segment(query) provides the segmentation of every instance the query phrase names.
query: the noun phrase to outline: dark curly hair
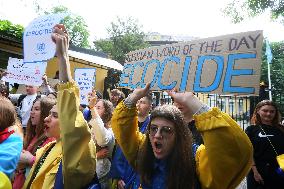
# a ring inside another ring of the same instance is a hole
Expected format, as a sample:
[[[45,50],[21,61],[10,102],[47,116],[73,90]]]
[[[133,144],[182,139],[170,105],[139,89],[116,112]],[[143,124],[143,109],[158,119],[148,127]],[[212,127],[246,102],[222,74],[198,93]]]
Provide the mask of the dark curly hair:
[[[168,166],[167,183],[166,185],[168,189],[176,189],[193,188],[195,180],[195,168],[194,161],[192,153],[192,135],[190,131],[186,125],[182,114],[176,106],[170,105],[157,106],[152,112],[149,125],[154,118],[163,118],[173,123],[175,128],[175,142],[173,150],[170,154],[166,161],[167,161],[166,165]],[[152,147],[150,143],[149,134],[149,126],[146,133],[146,140],[141,149],[139,156],[138,162],[137,169],[141,177],[142,182],[145,183],[150,184],[152,178],[154,174],[154,161],[155,159]]]

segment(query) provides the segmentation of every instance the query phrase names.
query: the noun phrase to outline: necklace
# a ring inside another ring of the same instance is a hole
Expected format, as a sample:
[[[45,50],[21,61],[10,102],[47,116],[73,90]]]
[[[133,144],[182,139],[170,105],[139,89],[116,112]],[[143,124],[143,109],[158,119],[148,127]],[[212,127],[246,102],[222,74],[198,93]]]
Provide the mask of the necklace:
[[[30,187],[33,181],[37,175],[39,171],[47,157],[50,152],[55,145],[57,143],[52,143],[54,144],[51,144],[50,148],[42,155],[35,168],[32,176],[27,188],[31,188]]]

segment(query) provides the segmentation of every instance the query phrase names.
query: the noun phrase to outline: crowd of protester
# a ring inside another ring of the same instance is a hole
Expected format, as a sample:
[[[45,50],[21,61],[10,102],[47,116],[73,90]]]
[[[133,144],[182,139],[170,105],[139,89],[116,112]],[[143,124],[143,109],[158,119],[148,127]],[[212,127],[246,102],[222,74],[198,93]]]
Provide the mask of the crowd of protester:
[[[69,39],[68,33],[63,25],[58,24],[54,28],[52,39],[56,44],[56,53],[59,68],[58,77],[60,81],[54,90],[48,84],[46,76],[43,77],[44,94],[38,95],[38,87],[26,85],[26,94],[10,94],[6,83],[0,82],[0,189],[30,189],[59,189],[68,188],[81,189],[85,188],[108,189],[159,189],[197,189],[202,188],[219,189],[236,188],[241,181],[247,176],[248,189],[264,188],[269,189],[284,188],[284,174],[275,157],[284,154],[284,127],[280,124],[281,116],[276,105],[271,101],[262,101],[256,106],[252,120],[252,125],[247,128],[245,132],[239,126],[228,114],[222,112],[217,108],[212,108],[203,103],[191,92],[178,93],[174,91],[167,91],[175,103],[160,105],[153,108],[153,102],[149,83],[143,89],[136,89],[127,97],[118,89],[110,90],[110,101],[103,98],[102,94],[95,89],[89,94],[87,106],[79,103],[79,89],[72,78],[71,73],[68,53]]]

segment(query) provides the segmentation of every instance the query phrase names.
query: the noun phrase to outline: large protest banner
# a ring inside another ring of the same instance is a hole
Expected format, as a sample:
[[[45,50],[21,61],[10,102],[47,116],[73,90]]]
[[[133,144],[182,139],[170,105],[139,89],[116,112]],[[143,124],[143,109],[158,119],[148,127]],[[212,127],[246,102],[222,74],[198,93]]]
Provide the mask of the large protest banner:
[[[75,80],[79,87],[80,91],[80,103],[83,104],[88,105],[88,93],[92,92],[93,87],[94,87],[96,75],[96,69],[94,68],[78,68],[76,69],[75,70]]]
[[[28,85],[39,86],[42,84],[42,77],[45,72],[45,71],[47,64],[46,62],[38,62],[26,64],[23,61],[23,59],[11,58],[9,58],[8,63],[7,70],[7,74],[2,78],[3,80],[11,83],[15,83]]]
[[[51,35],[53,31],[53,27],[61,21],[67,14],[63,13],[59,13],[61,14],[54,14],[41,16],[33,20],[25,29],[23,38],[24,46],[24,61],[25,63],[34,62],[46,61],[54,57],[55,53],[56,47],[55,43],[51,40]]]
[[[135,89],[143,87],[150,81],[152,90],[169,90],[175,88],[179,91],[186,91],[206,93],[227,94],[252,94],[257,95],[259,91],[259,86],[263,37],[262,31],[253,31],[211,38],[201,39],[188,42],[178,43],[156,47],[147,48],[131,52],[126,55],[126,61],[123,72],[121,75],[119,86]]]

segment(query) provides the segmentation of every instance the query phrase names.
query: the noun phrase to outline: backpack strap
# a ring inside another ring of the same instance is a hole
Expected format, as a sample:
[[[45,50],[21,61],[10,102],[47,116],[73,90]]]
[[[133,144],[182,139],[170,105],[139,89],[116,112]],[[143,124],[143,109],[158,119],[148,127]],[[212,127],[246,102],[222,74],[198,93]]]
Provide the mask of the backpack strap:
[[[17,104],[17,105],[19,108],[20,110],[22,107],[22,103],[23,99],[28,95],[25,94],[21,94],[18,99]]]
[[[17,104],[17,105],[19,108],[20,110],[22,107],[22,103],[23,99],[28,95],[25,94],[21,94],[18,99]],[[37,95],[35,100],[39,99],[40,97],[41,99],[41,95],[39,94]]]

